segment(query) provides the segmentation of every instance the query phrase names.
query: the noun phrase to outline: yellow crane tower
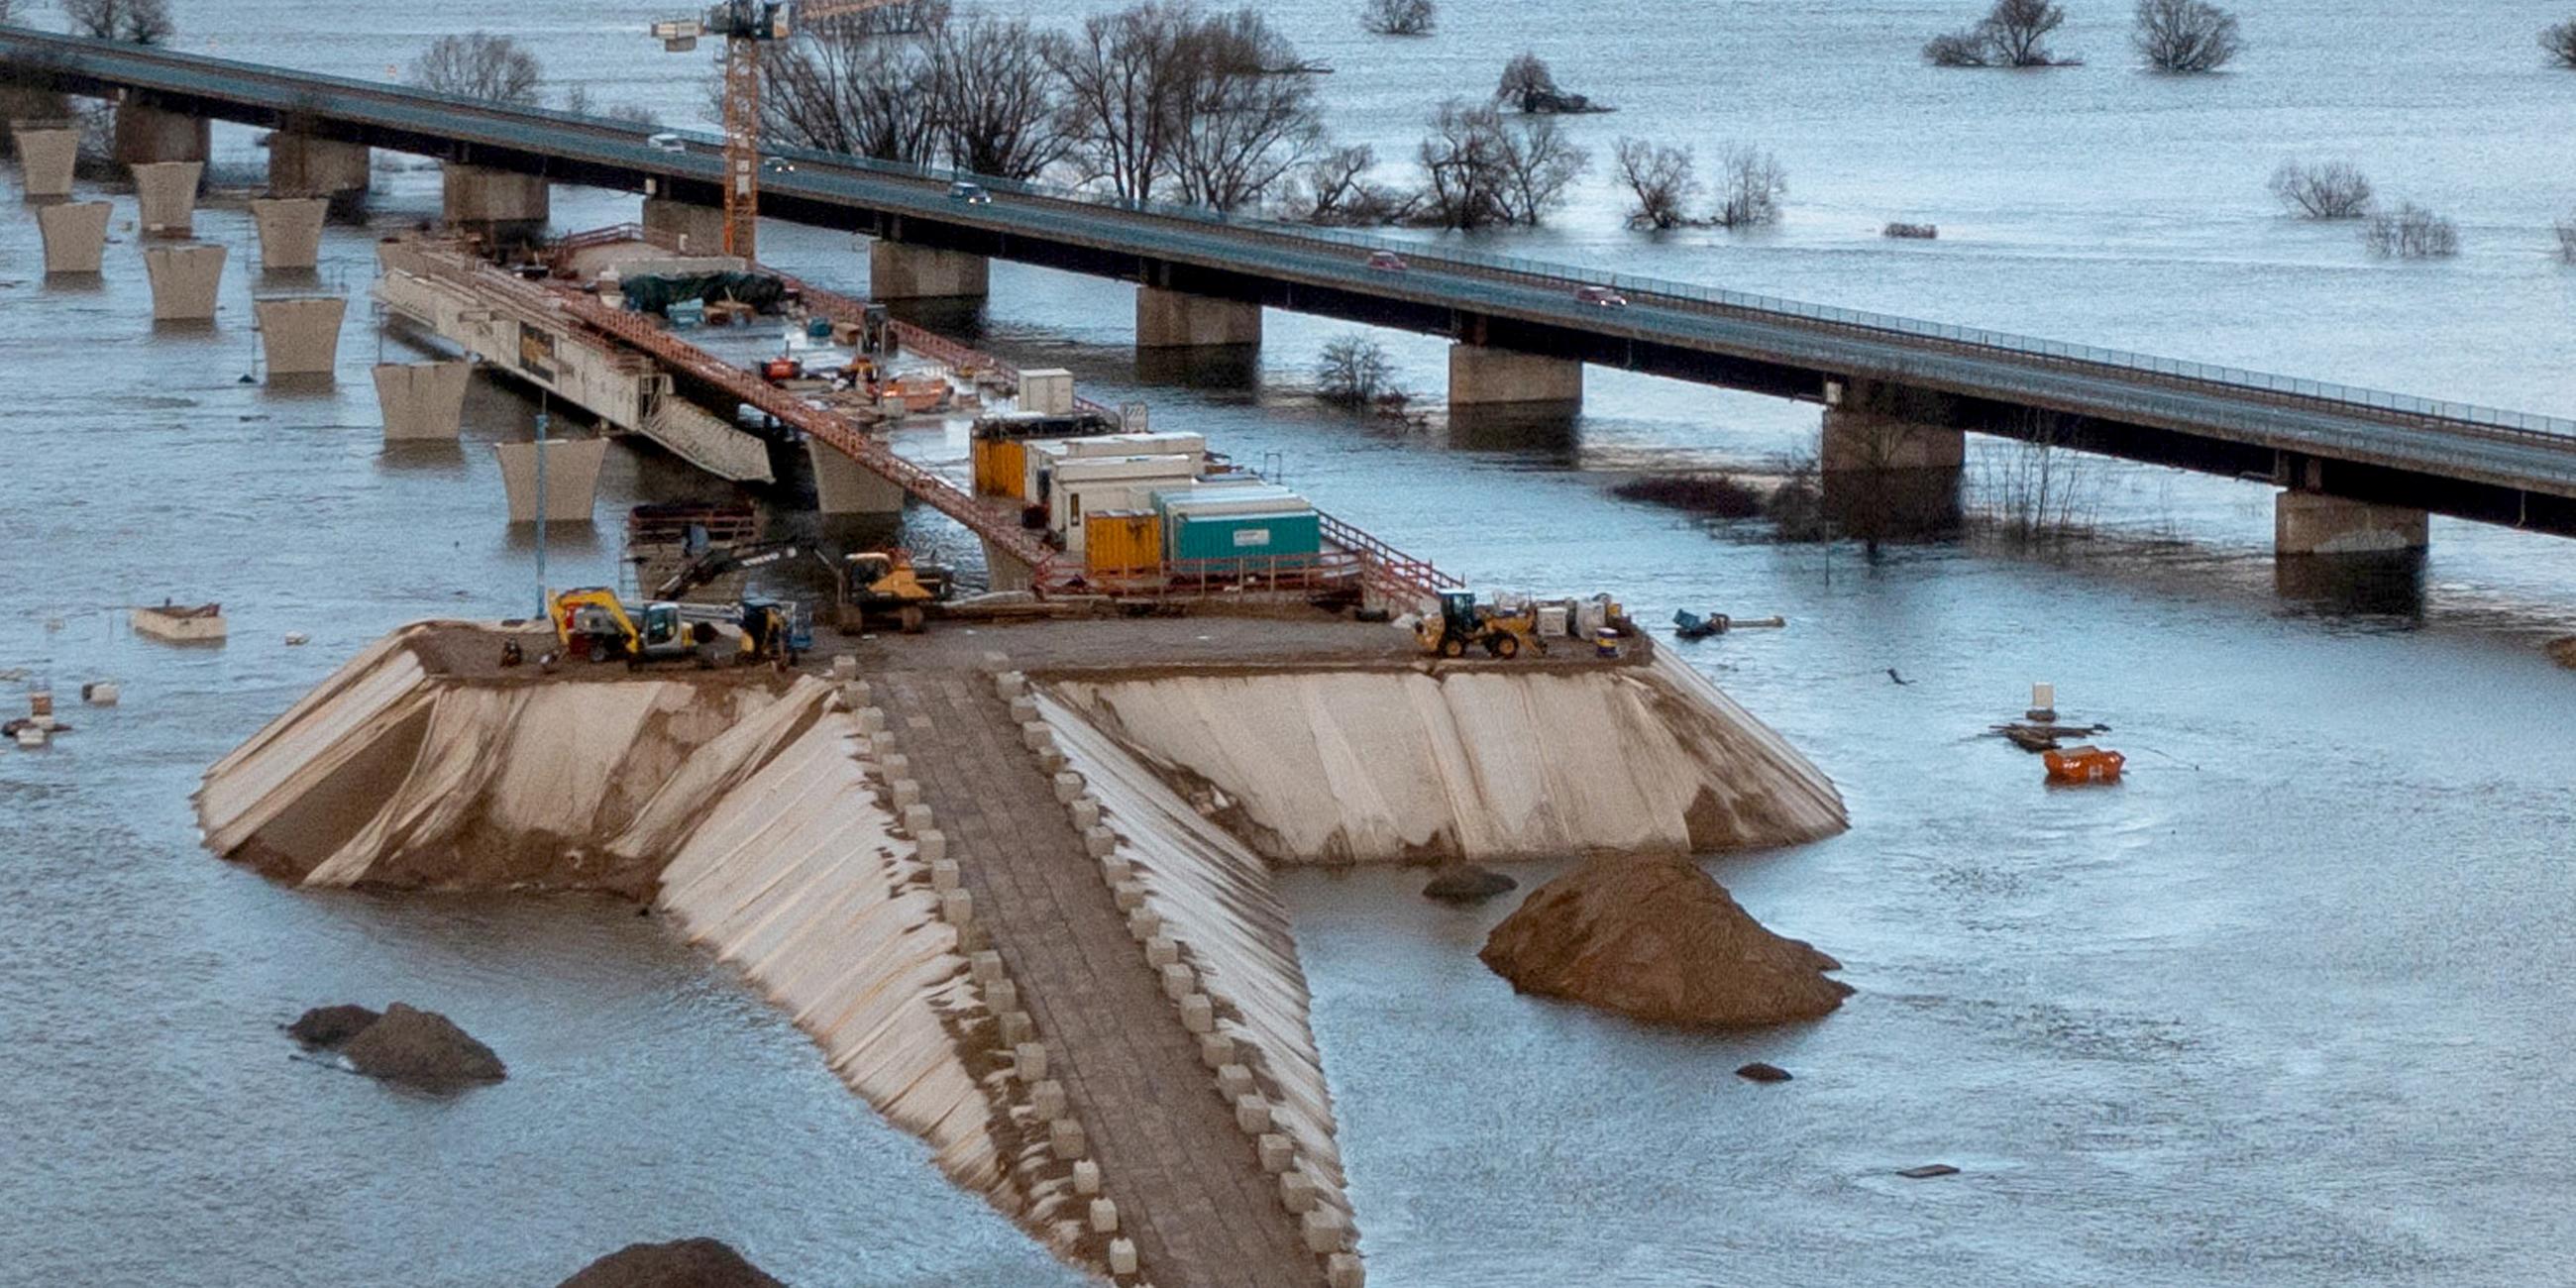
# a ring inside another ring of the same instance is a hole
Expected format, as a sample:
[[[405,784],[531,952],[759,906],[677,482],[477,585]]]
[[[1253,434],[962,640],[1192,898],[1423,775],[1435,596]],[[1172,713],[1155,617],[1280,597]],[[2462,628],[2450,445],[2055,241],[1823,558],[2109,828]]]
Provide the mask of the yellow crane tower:
[[[655,22],[650,31],[671,52],[690,52],[701,37],[720,37],[726,42],[723,57],[724,179],[724,252],[747,259],[754,259],[761,166],[760,51],[762,44],[791,38],[798,22],[823,20],[910,2],[906,0],[819,0],[793,5],[786,0],[720,0],[701,17]]]

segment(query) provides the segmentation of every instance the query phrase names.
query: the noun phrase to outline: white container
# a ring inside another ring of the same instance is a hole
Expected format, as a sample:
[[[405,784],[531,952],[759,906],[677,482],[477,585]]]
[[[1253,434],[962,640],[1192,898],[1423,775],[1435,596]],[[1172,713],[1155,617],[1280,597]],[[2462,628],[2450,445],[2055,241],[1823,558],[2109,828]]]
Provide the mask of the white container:
[[[2051,711],[2055,710],[2053,682],[2034,682],[2031,687],[2031,706],[2032,710]]]
[[[1203,464],[1206,453],[1206,440],[1204,434],[1176,431],[1156,433],[1122,433],[1090,436],[1058,440],[1069,458],[1150,455],[1182,455],[1191,457]]]
[[[1313,510],[1311,502],[1293,490],[1275,485],[1217,485],[1183,490],[1167,489],[1156,493],[1152,501],[1166,519],[1228,515],[1301,513]]]
[[[1048,415],[1068,415],[1074,410],[1073,374],[1067,369],[1033,369],[1020,372],[1019,410]]]
[[[1561,637],[1569,634],[1572,616],[1568,607],[1561,604],[1542,606],[1538,611],[1537,628],[1539,635],[1547,637]]]

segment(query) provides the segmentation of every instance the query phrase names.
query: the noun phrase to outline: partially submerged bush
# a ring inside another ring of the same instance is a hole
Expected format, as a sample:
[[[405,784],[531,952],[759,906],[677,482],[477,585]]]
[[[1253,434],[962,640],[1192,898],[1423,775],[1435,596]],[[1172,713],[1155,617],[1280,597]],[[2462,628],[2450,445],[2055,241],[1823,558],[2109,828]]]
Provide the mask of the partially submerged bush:
[[[2401,203],[2396,210],[2375,215],[2364,228],[2365,244],[2375,255],[2398,258],[2433,258],[2454,256],[2460,247],[2456,225],[2449,219],[2409,201]]]
[[[2540,43],[2555,63],[2576,70],[2576,18],[2547,27],[2540,35]]]
[[[1769,151],[1750,145],[1733,145],[1724,153],[1721,164],[1717,207],[1712,216],[1713,223],[1729,229],[1777,223],[1782,213],[1781,199],[1787,191],[1786,171]]]
[[[1363,12],[1362,23],[1366,30],[1382,35],[1421,36],[1431,34],[1436,24],[1436,10],[1433,0],[1370,0]]]
[[[2350,162],[2305,163],[2285,158],[2267,183],[2268,190],[2295,215],[2305,219],[2330,220],[2358,218],[2366,214],[2374,196],[2370,181]]]
[[[1929,240],[1938,238],[1938,230],[1935,224],[1891,221],[1882,230],[1883,237],[1895,239],[1916,239]]]
[[[1318,399],[1329,404],[1349,408],[1364,408],[1397,393],[1393,381],[1394,369],[1381,344],[1355,332],[1329,341],[1319,354],[1316,371]]]
[[[2061,62],[2045,43],[2045,38],[2065,21],[2064,9],[2050,0],[1996,0],[1986,16],[1969,28],[1935,37],[1922,48],[1925,61],[1940,67],[2006,67],[2021,68],[2055,66]]]
[[[1648,476],[1629,480],[1612,488],[1613,495],[1623,499],[1661,505],[1702,515],[1725,518],[1752,518],[1764,512],[1764,497],[1727,474]]]
[[[2243,47],[2235,15],[2205,0],[2139,0],[2134,18],[2133,42],[2152,68],[2171,73],[2199,73],[2213,71],[2230,61]]]

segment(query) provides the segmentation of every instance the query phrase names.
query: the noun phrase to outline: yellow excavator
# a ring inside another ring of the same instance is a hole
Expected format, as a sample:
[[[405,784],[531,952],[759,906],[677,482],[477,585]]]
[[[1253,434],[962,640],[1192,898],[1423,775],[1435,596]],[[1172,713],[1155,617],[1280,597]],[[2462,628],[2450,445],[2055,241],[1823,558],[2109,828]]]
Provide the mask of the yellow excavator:
[[[1543,654],[1547,647],[1537,631],[1536,605],[1526,603],[1517,611],[1507,613],[1498,608],[1479,605],[1473,591],[1453,590],[1440,593],[1439,613],[1425,616],[1416,626],[1416,635],[1425,652],[1447,658],[1463,657],[1469,647],[1480,645],[1493,657],[1504,660],[1518,656],[1524,647]]]
[[[793,607],[771,599],[746,599],[736,606],[698,605],[656,600],[631,613],[613,590],[602,586],[567,590],[551,596],[549,612],[566,655],[599,661],[624,660],[630,665],[694,657],[705,667],[727,659],[744,662],[766,659],[792,666],[806,641]]]
[[[839,626],[845,631],[863,630],[869,616],[893,615],[904,634],[921,633],[929,606],[949,599],[953,584],[952,570],[934,565],[916,564],[906,550],[857,552],[847,555],[839,570],[841,584]]]

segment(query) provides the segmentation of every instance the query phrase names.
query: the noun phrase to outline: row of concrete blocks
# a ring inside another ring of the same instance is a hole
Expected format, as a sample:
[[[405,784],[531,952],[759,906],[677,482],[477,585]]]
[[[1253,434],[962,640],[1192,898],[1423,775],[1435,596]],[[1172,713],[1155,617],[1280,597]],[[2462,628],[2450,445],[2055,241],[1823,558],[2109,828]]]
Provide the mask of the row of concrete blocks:
[[[1365,1266],[1349,1248],[1350,1229],[1339,1211],[1321,1203],[1311,1177],[1299,1165],[1292,1138],[1275,1130],[1275,1108],[1260,1092],[1232,1037],[1216,1032],[1213,999],[1201,989],[1197,970],[1182,960],[1183,947],[1161,924],[1129,859],[1118,852],[1118,839],[1080,772],[1065,768],[1064,757],[1021,672],[1003,671],[995,675],[996,688],[1019,723],[1024,746],[1052,776],[1055,797],[1066,806],[1121,911],[1127,915],[1131,937],[1142,945],[1148,967],[1156,972],[1165,995],[1177,1007],[1184,1027],[1199,1037],[1202,1060],[1214,1073],[1217,1093],[1233,1107],[1238,1127],[1251,1137],[1265,1172],[1279,1177],[1281,1205],[1300,1220],[1307,1248],[1326,1258],[1329,1288],[1362,1288]]]

